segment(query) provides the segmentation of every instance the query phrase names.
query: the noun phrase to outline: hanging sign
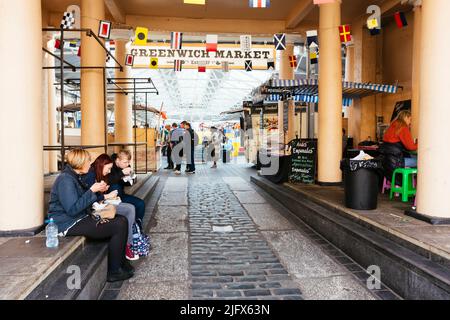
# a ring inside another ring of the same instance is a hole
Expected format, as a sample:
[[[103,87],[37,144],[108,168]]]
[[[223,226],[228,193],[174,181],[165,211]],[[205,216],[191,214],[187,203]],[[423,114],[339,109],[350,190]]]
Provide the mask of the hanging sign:
[[[301,140],[297,139],[292,141],[291,146],[292,159],[291,166],[291,172],[289,178],[290,181],[295,183],[314,184],[315,182],[315,178],[317,162],[317,140]]]
[[[252,60],[252,70],[267,70],[267,61],[275,59],[275,53],[273,45],[253,45],[250,51],[242,51],[240,45],[224,44],[219,44],[216,52],[207,52],[204,44],[200,43],[196,44],[184,43],[182,50],[177,50],[171,49],[170,44],[158,43],[148,43],[147,45],[137,46],[132,46],[130,53],[135,57],[134,64],[134,68],[148,68],[149,63],[151,58],[158,58],[159,64],[159,69],[173,69],[174,61],[179,60],[183,61],[183,69],[197,69],[199,65],[200,61],[206,64],[207,69],[222,69],[223,62],[229,62],[229,70],[245,70],[245,61]]]

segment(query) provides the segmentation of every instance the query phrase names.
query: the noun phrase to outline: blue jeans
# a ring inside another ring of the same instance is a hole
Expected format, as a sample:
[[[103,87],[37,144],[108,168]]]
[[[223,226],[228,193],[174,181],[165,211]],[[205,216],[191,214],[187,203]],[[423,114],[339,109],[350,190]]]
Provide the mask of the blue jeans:
[[[136,222],[142,227],[142,223],[144,218],[145,212],[145,202],[141,199],[131,195],[124,194],[121,198],[122,202],[127,203],[134,205],[135,209]]]
[[[417,166],[418,162],[417,157],[416,155],[413,155],[409,158],[405,158],[405,167],[413,168],[417,168]]]

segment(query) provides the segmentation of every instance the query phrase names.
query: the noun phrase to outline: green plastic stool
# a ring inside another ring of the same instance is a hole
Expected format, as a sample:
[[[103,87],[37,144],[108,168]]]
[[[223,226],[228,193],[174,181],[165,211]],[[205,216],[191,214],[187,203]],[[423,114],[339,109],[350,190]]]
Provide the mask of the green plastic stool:
[[[398,193],[402,195],[402,202],[408,202],[409,198],[416,195],[416,189],[413,184],[413,176],[416,175],[418,171],[417,168],[399,168],[394,171],[392,178],[390,194],[390,198],[392,201],[394,193]],[[402,174],[402,187],[396,187],[395,180],[397,174]]]

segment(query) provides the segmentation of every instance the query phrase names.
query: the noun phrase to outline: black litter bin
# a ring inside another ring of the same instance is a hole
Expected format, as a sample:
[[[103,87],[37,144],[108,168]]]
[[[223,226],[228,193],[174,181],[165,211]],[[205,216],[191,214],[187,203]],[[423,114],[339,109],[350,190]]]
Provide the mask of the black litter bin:
[[[376,159],[364,161],[362,160],[355,160],[345,159],[341,161],[341,170],[343,171],[345,194],[345,203],[346,207],[357,210],[375,210],[377,207],[379,184],[379,180],[378,171],[382,168],[380,160]]]

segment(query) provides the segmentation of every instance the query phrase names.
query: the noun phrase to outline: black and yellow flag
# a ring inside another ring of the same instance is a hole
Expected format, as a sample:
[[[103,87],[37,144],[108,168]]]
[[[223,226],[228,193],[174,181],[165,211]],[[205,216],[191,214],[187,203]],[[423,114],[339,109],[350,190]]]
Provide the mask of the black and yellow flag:
[[[135,37],[135,45],[145,45],[147,44],[148,34],[148,28],[138,27],[136,28]]]
[[[151,58],[150,61],[150,69],[158,69],[158,58]]]

